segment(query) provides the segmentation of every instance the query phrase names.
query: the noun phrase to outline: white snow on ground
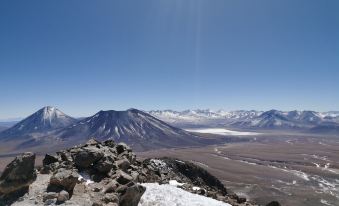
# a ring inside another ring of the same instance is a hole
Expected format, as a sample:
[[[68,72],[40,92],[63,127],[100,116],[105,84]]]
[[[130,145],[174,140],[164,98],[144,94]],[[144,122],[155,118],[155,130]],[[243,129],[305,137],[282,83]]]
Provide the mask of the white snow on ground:
[[[204,133],[215,134],[224,135],[241,136],[258,135],[261,133],[251,132],[247,132],[235,131],[222,128],[207,128],[201,129],[203,128],[198,128],[196,129],[187,129],[185,130],[191,132]]]
[[[170,185],[175,186],[180,186],[184,185],[184,183],[180,183],[175,180],[170,180],[169,183]]]
[[[138,206],[230,206],[232,205],[219,201],[203,196],[197,194],[193,194],[176,187],[169,185],[160,185],[156,183],[145,183],[141,185],[146,186],[146,190],[141,199]]]
[[[88,173],[84,172],[80,172],[78,179],[80,181],[84,181],[86,186],[87,185],[94,183],[94,181],[90,179],[90,175]]]

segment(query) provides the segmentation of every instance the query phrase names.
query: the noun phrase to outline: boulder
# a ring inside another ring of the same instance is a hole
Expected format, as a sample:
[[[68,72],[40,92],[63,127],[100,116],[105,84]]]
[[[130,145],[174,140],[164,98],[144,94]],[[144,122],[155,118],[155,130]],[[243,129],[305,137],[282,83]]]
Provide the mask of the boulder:
[[[43,160],[43,166],[49,165],[53,163],[58,162],[58,158],[54,156],[47,154],[46,154],[44,159]]]
[[[31,153],[25,153],[19,156],[18,156],[10,163],[6,167],[0,178],[0,197],[5,199],[9,198],[10,199],[14,199],[21,196],[27,192],[30,184],[35,181],[36,177],[36,173],[34,168],[35,160],[35,154]]]
[[[269,203],[265,206],[281,206],[281,204],[280,203],[276,201],[273,201]]]
[[[98,171],[101,173],[107,174],[113,167],[114,165],[114,159],[110,156],[105,156],[101,159],[96,163],[95,163],[93,167]]]
[[[127,170],[130,166],[130,161],[128,159],[124,158],[122,159],[121,159],[117,161],[116,162],[117,167],[122,170],[126,172]]]
[[[79,151],[80,152],[75,153],[73,157],[75,165],[79,168],[87,168],[93,164],[94,163],[98,161],[104,156],[104,152],[98,148],[94,146],[87,146],[89,147],[85,147]]]
[[[120,197],[120,200],[119,205],[122,206],[137,206],[139,202],[141,197],[145,191],[147,189],[143,186],[137,184],[127,188],[126,192]]]
[[[48,191],[53,191],[58,192],[62,190],[65,190],[71,194],[72,194],[73,190],[75,186],[78,181],[79,176],[78,173],[73,170],[69,170],[62,168],[60,169],[58,169],[56,173],[50,178],[49,186],[48,187]]]
[[[118,143],[116,147],[117,153],[120,154],[126,151],[131,151],[131,148],[127,145],[124,143]]]
[[[129,183],[129,182],[133,181],[133,178],[128,174],[120,170],[118,170],[116,175],[117,175],[116,181],[120,184],[124,185],[125,184]]]

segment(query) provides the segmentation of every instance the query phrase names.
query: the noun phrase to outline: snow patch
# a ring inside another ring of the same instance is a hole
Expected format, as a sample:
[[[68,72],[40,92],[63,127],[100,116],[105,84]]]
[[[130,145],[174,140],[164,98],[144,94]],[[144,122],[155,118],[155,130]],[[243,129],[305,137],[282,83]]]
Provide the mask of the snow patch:
[[[78,179],[80,181],[84,181],[86,186],[87,185],[94,183],[94,181],[90,179],[90,177],[88,173],[84,172],[80,172]]]
[[[193,206],[231,206],[230,204],[215,200],[214,199],[199,195],[190,193],[179,188],[174,187],[170,185],[160,185],[156,183],[145,183],[141,185],[146,186],[146,190],[141,199],[138,206],[188,206],[186,205]]]
[[[169,185],[175,186],[178,187],[176,186],[181,186],[185,184],[186,183],[180,183],[176,180],[170,180],[169,183]]]

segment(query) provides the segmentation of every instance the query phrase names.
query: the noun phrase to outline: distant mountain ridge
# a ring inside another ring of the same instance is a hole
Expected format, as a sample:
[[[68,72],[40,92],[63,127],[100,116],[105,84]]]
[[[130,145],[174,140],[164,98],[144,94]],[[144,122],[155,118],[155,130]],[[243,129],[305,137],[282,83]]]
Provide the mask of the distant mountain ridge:
[[[186,110],[181,112],[170,110],[157,110],[149,111],[149,113],[164,121],[180,127],[188,127],[196,125],[199,126],[226,126],[246,128],[276,129],[279,128],[284,129],[291,128],[295,129],[302,128],[306,129],[321,125],[323,128],[330,124],[331,128],[339,123],[339,112],[334,111],[330,112],[300,111],[295,110],[284,112],[286,111],[271,110],[263,112],[262,111],[248,110],[228,111],[220,110],[212,111],[214,110]]]

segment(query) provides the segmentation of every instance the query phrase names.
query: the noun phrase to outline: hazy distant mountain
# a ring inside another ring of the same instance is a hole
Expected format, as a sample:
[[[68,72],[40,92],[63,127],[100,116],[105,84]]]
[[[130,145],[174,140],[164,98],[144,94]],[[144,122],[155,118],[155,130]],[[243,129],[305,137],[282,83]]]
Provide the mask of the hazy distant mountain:
[[[339,122],[339,112],[334,111],[330,112],[300,111],[295,110],[286,112],[284,111],[272,110],[264,112],[251,110],[249,111],[244,110],[230,111],[219,110],[215,111],[206,109],[208,110],[186,110],[181,112],[170,110],[157,110],[149,111],[149,113],[166,122],[182,128],[198,126],[210,127],[217,126],[262,129],[309,129],[318,126],[324,127],[322,131],[326,131],[327,125],[337,125]]]
[[[324,124],[321,124],[311,128],[310,131],[310,132],[319,133],[328,133],[339,134],[339,124],[335,124],[328,123]]]
[[[0,133],[0,137],[19,137],[27,135],[34,133],[43,133],[68,126],[76,122],[77,120],[65,114],[59,110],[54,107],[47,106],[39,110],[33,114],[19,122],[12,127]]]
[[[149,148],[170,147],[174,146],[199,145],[202,139],[191,134],[183,130],[174,127],[144,112],[135,109],[131,109],[126,111],[116,111],[112,110],[108,111],[101,111],[94,115],[56,132],[49,136],[60,140],[74,142],[83,142],[92,137],[99,139],[99,140],[112,139],[118,142],[125,142],[131,145],[135,148],[141,150]]]
[[[181,127],[200,126],[208,125],[209,126],[217,125],[228,124],[235,121],[242,120],[248,120],[258,116],[263,112],[259,111],[249,110],[250,111],[243,110],[231,111],[217,110],[217,111],[206,109],[202,110],[201,108],[196,110],[185,110],[180,112],[172,110],[154,110],[147,112],[150,114],[164,121],[173,125]]]

